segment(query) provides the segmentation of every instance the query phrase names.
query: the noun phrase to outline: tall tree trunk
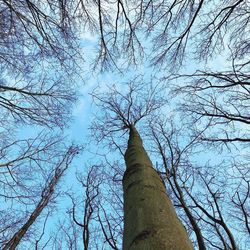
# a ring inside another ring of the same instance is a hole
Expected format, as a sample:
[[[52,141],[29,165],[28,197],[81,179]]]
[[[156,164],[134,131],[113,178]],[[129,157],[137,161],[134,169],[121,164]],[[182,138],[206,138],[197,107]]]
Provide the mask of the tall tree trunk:
[[[123,250],[150,250],[154,249],[161,250],[171,249],[186,250],[193,249],[192,245],[187,235],[185,228],[177,217],[173,206],[169,198],[166,193],[166,190],[159,176],[152,166],[152,163],[147,154],[142,144],[142,141],[135,127],[131,125],[127,151],[125,154],[126,169],[123,180],[124,198],[124,221]]]
[[[54,194],[56,186],[58,183],[60,179],[69,166],[74,156],[78,151],[78,147],[74,147],[72,146],[70,147],[69,147],[66,153],[58,164],[54,171],[54,174],[45,186],[41,194],[41,196],[40,200],[29,217],[25,223],[12,237],[4,246],[1,250],[12,250],[16,249],[16,248],[27,232],[33,224],[38,218],[42,212],[46,207],[51,200]]]
[[[13,236],[6,244],[3,248],[3,250],[14,250],[19,244],[28,230],[37,219],[43,210],[47,205],[49,201],[50,197],[53,193],[52,191],[48,196],[42,197],[42,198],[38,204],[35,209],[30,216],[27,221]]]

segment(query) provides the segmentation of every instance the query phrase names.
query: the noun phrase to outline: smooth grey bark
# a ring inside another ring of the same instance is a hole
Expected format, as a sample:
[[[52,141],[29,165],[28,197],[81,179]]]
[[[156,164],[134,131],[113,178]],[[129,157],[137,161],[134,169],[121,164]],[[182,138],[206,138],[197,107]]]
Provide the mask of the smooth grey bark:
[[[125,154],[126,169],[123,180],[124,198],[124,225],[123,246],[123,250],[150,250],[154,249],[161,250],[171,249],[185,250],[194,249],[188,237],[187,232],[177,216],[174,208],[167,194],[161,179],[158,174],[153,168],[152,163],[143,146],[142,141],[135,127],[131,124],[127,150]]]

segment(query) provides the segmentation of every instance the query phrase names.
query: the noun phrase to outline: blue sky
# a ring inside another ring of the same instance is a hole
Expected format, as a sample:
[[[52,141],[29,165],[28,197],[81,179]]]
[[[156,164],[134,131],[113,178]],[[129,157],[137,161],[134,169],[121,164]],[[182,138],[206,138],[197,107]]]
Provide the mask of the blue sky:
[[[63,133],[68,136],[68,140],[83,144],[84,148],[83,152],[74,162],[65,175],[59,186],[62,192],[69,190],[77,195],[81,195],[82,190],[79,190],[79,185],[76,181],[75,175],[76,171],[86,174],[89,167],[93,164],[99,164],[105,161],[104,157],[100,156],[109,152],[108,160],[112,161],[119,159],[125,169],[122,157],[116,152],[111,152],[102,144],[98,145],[91,136],[89,129],[95,114],[98,113],[98,109],[92,101],[91,93],[96,87],[100,92],[104,92],[107,88],[105,87],[116,84],[122,92],[125,88],[125,82],[138,74],[142,74],[146,80],[155,75],[159,79],[166,76],[170,73],[166,70],[161,71],[151,67],[149,61],[145,58],[141,66],[137,67],[132,66],[123,74],[110,71],[102,73],[92,70],[93,61],[96,55],[98,44],[98,36],[85,31],[82,35],[82,41],[81,43],[83,56],[85,60],[82,66],[82,71],[83,79],[79,80],[77,89],[80,95],[79,99],[73,107],[72,114],[72,119],[69,123],[69,127],[63,132],[58,129],[59,133]],[[191,73],[198,69],[203,69],[204,65],[208,68],[216,70],[223,69],[229,64],[226,60],[229,54],[229,50],[227,48],[223,53],[218,55],[212,59],[206,64],[189,60],[185,61],[185,64],[182,69],[182,73]],[[63,196],[57,199],[59,204],[52,215],[48,220],[49,229],[46,236],[48,237],[50,231],[56,230],[58,220],[63,220],[66,216],[66,208],[71,207],[71,202],[67,197]],[[213,151],[197,153],[192,160],[197,164],[203,164],[208,161],[212,165],[218,162],[218,158],[226,160],[230,157],[230,152],[226,150],[219,152]],[[18,130],[18,138],[24,138],[37,135],[37,128],[27,126]],[[164,109],[163,112],[167,119],[171,114],[175,114],[176,103],[180,100],[175,101],[171,101],[169,106]],[[150,142],[145,138],[145,146],[150,152],[151,148]],[[151,42],[147,40],[144,45],[150,52]],[[154,163],[158,162],[157,156],[152,153],[152,160]],[[106,182],[104,193],[108,190]],[[181,143],[186,143],[183,137]],[[145,135],[141,131],[143,139]],[[179,116],[176,120],[181,119]],[[43,224],[40,224],[40,229]]]
[[[73,114],[73,118],[66,132],[69,136],[70,140],[83,144],[85,148],[82,154],[74,163],[74,167],[70,168],[63,180],[63,189],[69,188],[73,192],[79,192],[77,182],[76,184],[75,175],[76,171],[79,171],[83,173],[88,169],[91,164],[99,163],[103,161],[103,159],[94,153],[98,152],[102,154],[107,151],[105,149],[103,153],[103,146],[101,145],[94,144],[93,138],[90,137],[90,130],[89,130],[93,116],[98,111],[93,102],[90,93],[97,87],[100,92],[105,91],[107,86],[115,84],[122,90],[124,82],[128,79],[132,78],[139,73],[144,75],[145,79],[149,78],[150,76],[154,74],[154,70],[145,63],[145,66],[138,68],[131,68],[124,76],[116,72],[108,72],[102,73],[92,72],[92,69],[89,67],[90,63],[94,58],[95,52],[97,45],[97,39],[89,34],[87,34],[87,38],[83,40],[82,44],[85,61],[83,69],[84,75],[84,82],[80,82],[78,90],[79,90],[80,98],[74,106],[72,114]],[[219,157],[222,157],[221,154],[214,151],[213,154],[204,152],[194,157],[194,161],[198,163],[200,162],[203,164],[208,161],[212,164],[217,162]],[[217,69],[222,68],[226,65],[225,55],[217,55],[219,56],[210,61],[207,65],[208,68]],[[187,73],[191,73],[198,69],[196,64],[192,61],[189,61],[183,68],[182,72]],[[63,207],[71,206],[70,200],[68,198],[64,198],[59,202],[62,206],[60,210],[62,213],[59,218],[65,214],[65,210]],[[166,116],[170,116],[171,112],[174,112],[175,106],[171,107],[167,107],[165,111]],[[52,230],[54,224],[57,220],[58,216],[49,219],[49,224]],[[166,76],[166,71],[157,73],[158,78]],[[116,156],[108,157],[112,160],[118,157],[116,153]],[[154,164],[158,160],[152,156]],[[145,146],[149,148],[145,140]],[[200,68],[202,68],[200,64],[198,64]],[[90,147],[90,140],[92,144]]]

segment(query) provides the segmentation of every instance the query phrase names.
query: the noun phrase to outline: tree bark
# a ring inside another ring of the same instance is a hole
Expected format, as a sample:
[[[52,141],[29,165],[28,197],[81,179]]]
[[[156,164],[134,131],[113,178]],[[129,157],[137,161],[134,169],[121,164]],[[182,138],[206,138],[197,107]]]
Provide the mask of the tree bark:
[[[3,250],[14,250],[19,244],[28,230],[36,220],[39,216],[43,210],[47,205],[49,201],[49,199],[52,194],[52,193],[48,195],[50,196],[43,197],[38,204],[35,209],[30,216],[27,221],[14,235],[7,243],[3,248]]]
[[[43,189],[41,193],[41,197],[38,203],[31,214],[27,219],[27,220],[24,224],[12,237],[8,242],[7,241],[2,249],[3,250],[14,250],[18,246],[20,242],[24,237],[27,232],[30,228],[36,221],[42,212],[47,206],[51,200],[55,192],[56,185],[57,185],[60,179],[69,166],[73,158],[78,152],[78,147],[74,147],[73,146],[69,147],[66,153],[58,164],[54,171],[54,173],[50,180],[48,180],[48,182]]]
[[[186,250],[191,250],[193,247],[189,239],[186,231],[176,214],[173,206],[167,194],[161,179],[158,174],[153,168],[152,163],[143,146],[142,141],[135,127],[132,125],[130,128],[130,132],[127,150],[125,154],[126,170],[123,178],[124,200],[124,225],[123,246],[123,250],[150,250],[154,249],[161,250],[171,249]]]

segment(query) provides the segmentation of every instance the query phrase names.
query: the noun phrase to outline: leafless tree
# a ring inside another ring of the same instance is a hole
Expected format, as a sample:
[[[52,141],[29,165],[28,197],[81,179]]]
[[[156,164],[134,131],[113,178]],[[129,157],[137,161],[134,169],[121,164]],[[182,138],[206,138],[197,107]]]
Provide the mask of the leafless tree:
[[[245,166],[248,164],[248,160],[246,161],[245,162],[236,158],[237,162],[235,160],[233,172],[229,177],[230,179],[234,181],[234,185],[232,185],[231,200],[233,204],[232,209],[232,214],[238,223],[237,225],[244,225],[240,231],[241,231],[242,229],[243,233],[250,234],[249,225],[249,216],[250,218],[249,209],[249,194],[250,190],[249,186],[250,182],[249,170],[250,169]],[[235,181],[235,176],[238,180],[239,181]]]
[[[142,51],[142,47],[135,31],[135,21],[133,17],[135,12],[135,4],[124,1],[81,1],[51,1],[49,0],[42,3],[37,0],[31,0],[15,1],[3,0],[0,5],[1,21],[0,25],[1,29],[1,34],[0,41],[3,46],[0,52],[1,63],[22,72],[27,71],[39,58],[40,62],[44,60],[53,60],[55,64],[55,59],[63,65],[65,69],[73,69],[72,65],[77,66],[77,60],[81,57],[78,43],[82,34],[87,33],[97,34],[97,38],[99,45],[96,61],[102,68],[106,69],[112,66],[116,66],[117,60],[121,47],[123,48],[125,57],[128,63],[138,63],[137,59],[135,55]]]
[[[107,139],[114,148],[119,148],[114,139],[117,133],[118,137],[126,131],[131,124],[137,125],[138,122],[151,115],[157,114],[157,110],[166,104],[166,99],[164,96],[164,86],[161,86],[152,82],[145,83],[142,76],[137,76],[126,84],[120,86],[124,91],[120,91],[118,86],[107,86],[107,93],[98,92],[98,89],[92,93],[93,99],[97,106],[100,107],[100,112],[96,115],[96,119],[93,120],[92,127],[92,131],[99,142],[100,140]]]
[[[19,211],[31,211],[30,204],[40,204],[35,195],[46,186],[43,182],[31,189],[35,168],[42,181],[58,157],[57,140],[41,133],[35,138],[17,138],[15,129],[23,125],[37,125],[50,128],[63,128],[67,123],[72,103],[76,100],[74,87],[69,80],[77,71],[79,55],[78,44],[80,33],[84,38],[84,32],[93,32],[99,43],[95,66],[105,70],[116,66],[119,70],[132,64],[138,64],[145,53],[152,64],[158,67],[167,63],[179,66],[188,58],[206,61],[229,47],[231,51],[232,68],[228,70],[224,69],[220,71],[202,69],[190,75],[183,75],[192,81],[183,87],[178,86],[176,91],[185,96],[184,103],[181,108],[183,117],[191,118],[189,130],[194,132],[187,147],[178,144],[174,139],[177,131],[167,132],[160,126],[156,128],[153,124],[146,128],[148,119],[157,120],[159,109],[166,105],[165,89],[156,84],[146,82],[139,76],[128,84],[108,87],[110,95],[95,92],[91,95],[101,110],[92,126],[92,130],[99,143],[105,141],[111,149],[117,149],[124,155],[124,134],[130,129],[131,124],[141,126],[142,132],[146,134],[150,131],[162,160],[162,173],[177,206],[182,208],[187,227],[195,232],[200,250],[207,244],[211,248],[226,249],[235,249],[237,244],[228,225],[223,200],[218,195],[217,189],[223,187],[220,178],[222,174],[215,171],[208,172],[194,168],[188,160],[189,155],[194,153],[191,148],[202,142],[225,145],[239,142],[247,146],[250,139],[248,130],[249,118],[248,110],[249,88],[249,2],[242,0],[219,1],[187,0],[174,1],[108,1],[74,1],[2,0],[0,4],[0,68],[2,73],[0,81],[0,184],[2,188],[1,197],[10,208],[14,208],[16,203],[22,204],[21,210],[1,211],[3,242],[10,236],[10,230],[16,231],[24,224],[29,215]],[[248,211],[249,181],[246,171],[246,165],[237,163],[229,166],[239,174],[230,177],[229,183],[233,184],[230,195],[228,190],[230,185],[226,185],[227,207],[230,211],[237,211],[233,221],[244,224],[244,233],[249,233],[249,215]],[[120,215],[113,219],[101,204],[95,217],[107,244],[115,250],[119,247],[117,241],[122,220]],[[96,198],[95,191],[99,188],[87,180],[84,219],[79,222],[74,215],[76,224],[82,228],[84,245],[87,250],[89,243],[89,222],[93,217],[92,201]],[[111,164],[110,180],[117,184],[123,171],[122,167]],[[74,237],[67,234],[62,224],[61,229],[68,237],[68,246],[73,249],[76,245]],[[202,190],[200,196],[195,193],[196,189]]]
[[[206,132],[201,135],[200,139],[204,141],[215,143],[222,143],[229,144],[233,142],[240,143],[249,143],[248,125],[249,123],[248,103],[249,97],[249,75],[247,71],[248,66],[237,66],[233,64],[231,70],[225,71],[198,71],[193,74],[188,75],[178,76],[182,79],[186,79],[186,82],[183,87],[176,86],[175,91],[178,93],[182,93],[185,100],[181,105],[181,111],[188,116],[193,118],[192,123],[196,124],[196,129],[201,130],[207,126]]]
[[[69,23],[71,21],[71,16],[68,10],[72,3],[67,4],[60,1],[46,1],[42,3],[39,1],[29,1],[31,0],[15,1],[3,0],[0,4],[1,21],[0,25],[1,31],[0,41],[2,46],[0,52],[1,64],[21,72],[27,71],[30,66],[35,63],[35,60],[49,59],[51,56],[58,59],[62,63],[68,58],[72,58],[72,49],[75,42],[72,27]]]
[[[229,46],[233,49],[234,56],[239,59],[246,58],[249,51],[249,37],[247,36],[249,24],[249,17],[248,13],[250,7],[247,1],[241,0],[219,1],[211,1],[207,2],[202,0],[188,1],[184,0],[178,1],[174,0],[170,1],[166,0],[160,1],[122,1],[118,0],[113,2],[105,1],[98,1],[96,4],[98,11],[98,19],[97,30],[99,30],[100,44],[100,48],[99,59],[107,64],[114,63],[119,54],[123,54],[127,64],[131,63],[138,64],[139,59],[144,55],[150,54],[152,64],[157,65],[174,63],[175,66],[181,65],[184,59],[193,54],[191,57],[200,60],[205,60],[219,53]],[[82,1],[81,3],[81,12],[90,19],[94,20],[87,7]],[[148,48],[152,43],[152,47]]]
[[[188,54],[193,53],[191,57],[203,60],[215,55],[225,49],[228,45],[234,49],[233,54],[238,58],[246,57],[249,46],[249,37],[245,35],[249,26],[249,3],[243,0],[221,1],[211,1],[207,2],[202,0],[188,1],[183,0],[177,1],[139,1],[137,5],[138,12],[137,19],[137,24],[144,28],[147,35],[152,39],[154,48],[152,64],[165,64],[169,62],[175,63],[175,66],[181,64]]]
[[[173,62],[181,63],[188,52],[194,52],[196,58],[203,59],[216,54],[222,50],[229,44],[234,50],[234,55],[240,59],[248,54],[249,43],[247,34],[249,21],[249,3],[243,0],[215,1],[206,2],[202,0],[188,1],[184,0],[178,1],[174,0],[170,1],[127,1],[117,0],[112,2],[107,0],[103,1],[46,1],[42,4],[38,0],[20,1],[13,1],[3,0],[1,4],[1,25],[2,29],[1,41],[5,48],[0,55],[9,65],[18,66],[13,63],[18,53],[12,53],[8,51],[19,51],[19,57],[26,60],[33,55],[25,53],[24,48],[33,51],[34,46],[36,52],[33,56],[41,54],[44,58],[52,55],[64,63],[67,58],[74,59],[74,47],[74,43],[79,37],[80,32],[95,32],[99,41],[99,50],[96,61],[106,69],[113,66],[121,67],[116,59],[122,59],[122,64],[139,64],[140,60],[144,54],[148,54],[148,47],[149,42],[153,44],[152,62],[156,64],[161,63],[165,64],[169,59]],[[198,46],[191,47],[194,41]],[[148,43],[144,42],[146,36]]]
[[[76,249],[81,246],[85,249],[96,249],[110,247],[113,249],[118,249],[121,244],[122,234],[123,217],[119,215],[122,210],[121,193],[119,189],[117,189],[115,184],[112,180],[111,176],[112,175],[104,172],[109,172],[108,167],[104,164],[97,165],[93,165],[86,173],[77,174],[77,179],[81,189],[75,194],[68,193],[72,204],[68,211],[70,219],[77,231],[78,238],[76,246]],[[114,197],[118,196],[119,200]],[[82,193],[79,197],[78,193]],[[79,240],[81,238],[81,243]],[[120,182],[119,187],[120,189]]]
[[[191,137],[187,134],[193,135],[186,126],[181,125],[178,129],[174,124],[178,124],[171,119],[172,123],[165,120],[158,119],[156,123],[150,124],[151,134],[153,140],[155,144],[155,152],[162,157],[161,163],[158,161],[158,169],[162,176],[162,178],[169,187],[174,203],[191,234],[195,234],[196,238],[194,244],[200,249],[233,249],[244,248],[244,242],[247,245],[249,213],[247,212],[247,208],[249,176],[249,172],[242,162],[240,165],[240,157],[232,157],[232,161],[222,162],[218,160],[214,165],[199,160],[199,154],[204,151],[202,144],[199,139],[199,134],[195,137]],[[244,224],[244,229],[240,226],[240,222]]]
[[[71,215],[68,216],[63,218],[60,218],[59,222],[58,222],[55,230],[52,234],[49,240],[48,245],[51,249],[59,249],[66,248],[70,250],[74,250],[81,249],[80,247],[79,249],[79,240],[81,233],[75,225],[75,224],[71,218]]]
[[[162,176],[163,181],[170,185],[170,187],[175,199],[177,199],[177,203],[183,209],[185,214],[188,219],[188,225],[190,224],[191,229],[190,231],[195,233],[196,239],[194,243],[196,246],[196,241],[197,241],[199,249],[206,249],[206,246],[201,229],[187,202],[185,195],[179,182],[179,178],[178,168],[183,165],[183,161],[187,164],[188,160],[187,154],[188,155],[197,142],[195,137],[189,142],[181,149],[176,139],[178,138],[178,130],[174,128],[173,122],[168,123],[168,122],[162,120],[158,120],[158,122],[150,123],[150,129],[154,143],[156,144],[156,151],[160,156],[162,160],[160,162],[162,167],[158,168]],[[190,173],[186,173],[186,180],[188,180]],[[170,128],[167,130],[167,124],[170,124]],[[185,179],[184,174],[181,178]]]
[[[237,236],[233,234],[230,228],[229,223],[225,211],[226,206],[225,203],[223,205],[223,199],[226,194],[226,189],[223,188],[224,183],[221,180],[217,181],[215,175],[205,171],[200,173],[198,171],[198,177],[202,182],[206,190],[206,195],[200,197],[199,199],[188,191],[187,192],[194,204],[194,208],[197,209],[197,215],[200,211],[199,219],[212,227],[212,235],[207,230],[204,239],[212,246],[217,246],[217,248],[234,249],[238,248],[235,238]]]
[[[106,192],[102,192],[102,199],[98,207],[97,222],[98,220],[100,230],[103,238],[104,246],[113,249],[120,249],[122,244],[123,226],[124,213],[123,212],[123,201],[122,197],[123,193],[122,188],[122,175],[117,173],[123,173],[123,168],[122,164],[121,164],[116,161],[111,161],[106,159],[103,164],[103,167],[105,167],[105,172],[103,172],[103,176],[105,180],[105,185],[103,189],[107,190]]]
[[[127,91],[125,94],[121,93],[117,88],[108,89],[109,92],[102,94],[93,93],[94,99],[101,108],[101,112],[94,121],[92,128],[96,134],[97,139],[102,140],[110,141],[110,145],[114,145],[125,158],[127,161],[128,153],[128,148],[125,154],[123,153],[124,149],[121,143],[121,137],[124,137],[127,130],[130,130],[130,140],[131,140],[133,133],[137,133],[134,126],[140,124],[141,128],[145,129],[146,127],[144,122],[142,121],[150,118],[157,121],[159,109],[163,107],[166,102],[164,95],[165,93],[164,88],[157,85],[150,85],[150,89],[148,86],[134,80],[128,84]],[[110,222],[105,214],[109,235],[104,229],[105,237],[109,243],[109,244],[112,249],[117,249],[113,239],[112,226],[110,226]],[[132,155],[137,153],[143,155],[142,149],[138,149],[138,153],[136,150],[136,146],[141,145],[138,141],[129,141],[128,145],[135,145],[134,152],[131,148],[131,158],[129,162],[136,162],[134,169],[138,168],[137,158]],[[142,158],[145,162],[144,166],[148,166],[149,163],[146,160],[146,156],[139,156],[138,163]],[[139,181],[132,182],[131,186],[135,184],[143,182],[143,178],[141,175]],[[127,171],[132,170],[127,168],[127,169],[123,177],[123,188],[124,186],[124,181]],[[159,183],[162,184],[158,175],[154,172]],[[124,197],[126,192],[129,188],[124,188]],[[132,218],[130,218],[131,226],[133,225]],[[137,140],[139,140],[139,135],[136,136]],[[188,247],[190,243],[185,243]],[[146,194],[147,189],[143,190]],[[145,187],[151,186],[145,184]],[[185,234],[185,230],[181,233]],[[172,207],[170,211],[173,211]],[[177,223],[180,223],[179,219]],[[143,189],[144,186],[140,187]]]
[[[73,222],[79,227],[81,228],[82,234],[82,239],[83,245],[85,250],[89,249],[89,244],[91,240],[92,235],[91,228],[92,221],[96,219],[97,217],[98,206],[100,206],[100,186],[102,182],[102,178],[103,178],[99,172],[98,166],[92,166],[88,172],[87,176],[85,179],[81,173],[81,175],[77,174],[77,179],[81,186],[81,189],[85,190],[84,194],[84,198],[81,203],[79,196],[76,200],[71,194],[68,194],[71,199],[73,206],[69,211],[69,213],[72,217]],[[79,219],[79,216],[84,218]],[[78,210],[82,211],[80,214]]]
[[[9,80],[1,79],[0,88],[0,105],[1,115],[0,119],[2,120],[1,127],[4,128],[9,124],[13,123],[18,124],[37,124],[46,127],[53,127],[51,126],[64,127],[66,118],[69,117],[70,111],[73,103],[76,99],[76,93],[72,86],[70,86],[61,78],[57,79],[53,79],[53,77],[45,76],[38,76],[38,77],[31,79],[20,78],[15,80]]]
[[[20,152],[16,151],[16,156],[11,159],[7,159],[8,154],[5,155],[5,161],[2,165],[1,182],[2,187],[1,200],[7,209],[1,210],[1,244],[7,249],[13,249],[24,237],[27,241],[30,234],[26,235],[27,231],[30,232],[30,227],[36,222],[42,212],[56,196],[55,188],[65,171],[69,166],[75,155],[79,152],[80,148],[74,145],[65,149],[62,138],[56,137],[49,137],[45,135],[41,135],[33,140],[19,141],[15,144],[7,145],[6,150],[10,150],[10,147],[19,148]],[[4,219],[9,217],[9,221]]]
[[[185,113],[181,113],[181,117],[173,118],[173,113],[164,105],[166,92],[155,91],[151,99],[150,91],[143,92],[145,85],[139,88],[134,80],[127,88],[129,94],[117,87],[107,88],[110,94],[104,93],[93,93],[93,99],[101,108],[101,113],[96,115],[92,128],[99,143],[103,143],[111,149],[117,149],[119,153],[124,154],[124,149],[121,137],[124,137],[124,131],[131,123],[142,124],[140,128],[144,133],[144,137],[150,140],[145,143],[151,153],[156,155],[156,167],[164,182],[177,210],[193,240],[194,246],[198,249],[233,249],[244,248],[247,243],[249,216],[248,210],[249,188],[249,174],[245,164],[240,162],[233,151],[230,158],[218,157],[218,162],[213,157],[213,163],[203,161],[204,154],[217,154],[214,152],[210,152],[201,139],[210,129],[210,124],[203,124],[202,128],[194,132],[194,128],[191,123],[186,123]],[[114,162],[108,165],[112,167],[109,173],[114,183],[119,184],[122,171],[122,164]],[[113,226],[109,227],[111,217],[107,216],[106,228],[105,232],[107,241],[111,239],[109,246],[115,249],[113,239],[114,231]],[[195,88],[195,84],[177,89],[185,95],[188,88]],[[147,112],[141,111],[148,107],[153,107]],[[152,99],[154,105],[146,105],[147,102],[151,103]],[[164,118],[167,113],[169,117]],[[194,104],[198,99],[193,100]],[[196,108],[201,107],[196,104]],[[243,228],[240,223],[244,224]],[[239,226],[242,230],[238,230]]]

